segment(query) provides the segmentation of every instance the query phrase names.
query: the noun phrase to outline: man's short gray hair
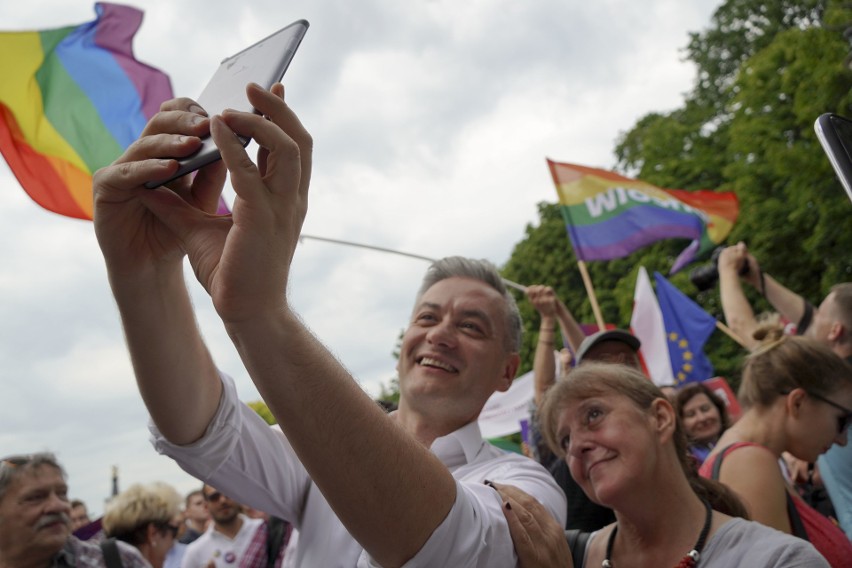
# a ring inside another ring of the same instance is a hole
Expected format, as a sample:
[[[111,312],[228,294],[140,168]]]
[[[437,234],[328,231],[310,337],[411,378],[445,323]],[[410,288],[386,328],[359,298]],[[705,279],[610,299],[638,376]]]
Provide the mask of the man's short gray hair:
[[[6,492],[14,479],[25,473],[30,473],[40,467],[45,465],[50,466],[58,470],[64,479],[66,476],[65,471],[59,463],[54,454],[49,452],[42,452],[40,453],[16,455],[10,456],[0,459],[0,500],[2,500]]]
[[[497,269],[492,263],[484,259],[480,260],[457,256],[453,256],[440,259],[432,263],[425,275],[416,297],[415,306],[419,305],[422,297],[428,289],[442,280],[455,277],[478,280],[488,285],[495,290],[502,296],[505,305],[506,327],[505,331],[506,345],[510,352],[519,352],[521,345],[521,335],[522,325],[520,313],[514,297],[510,294]]]

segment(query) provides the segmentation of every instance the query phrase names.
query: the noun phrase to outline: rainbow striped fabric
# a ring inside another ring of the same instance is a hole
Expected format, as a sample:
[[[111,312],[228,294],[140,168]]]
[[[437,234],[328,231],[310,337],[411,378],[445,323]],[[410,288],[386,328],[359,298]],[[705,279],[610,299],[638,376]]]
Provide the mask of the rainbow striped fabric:
[[[42,207],[62,215],[84,219],[92,219],[92,174],[115,159],[138,137],[149,118],[157,112],[161,103],[173,96],[168,75],[136,60],[132,52],[132,40],[141,24],[143,13],[135,8],[98,2],[95,6],[97,18],[84,24],[42,31],[0,33],[0,139],[0,150],[25,191]]]
[[[687,238],[693,241],[679,256],[670,271],[676,272],[699,255],[719,245],[730,232],[738,214],[738,200],[733,192],[695,191],[664,189],[605,170],[548,160],[548,164],[556,187],[570,239],[579,260],[607,260],[626,256],[638,249],[660,240],[670,238]]]

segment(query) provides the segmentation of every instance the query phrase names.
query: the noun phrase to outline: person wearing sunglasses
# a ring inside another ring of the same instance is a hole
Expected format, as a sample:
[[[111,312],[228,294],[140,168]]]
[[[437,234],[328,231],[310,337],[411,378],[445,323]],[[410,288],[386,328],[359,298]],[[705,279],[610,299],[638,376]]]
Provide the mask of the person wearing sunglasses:
[[[746,358],[738,398],[746,410],[740,419],[724,433],[700,469],[701,475],[717,479],[735,491],[745,503],[752,519],[787,533],[809,540],[832,566],[848,566],[852,553],[852,544],[834,523],[804,502],[795,491],[779,465],[779,460],[784,452],[811,464],[834,444],[846,446],[852,403],[852,368],[823,343],[807,337],[784,335],[780,328],[770,325],[756,330],[755,338],[762,343]]]
[[[179,528],[180,508],[182,499],[175,489],[164,483],[154,483],[146,485],[135,484],[111,500],[106,509],[103,520],[103,526],[107,536],[135,546],[153,568],[165,568],[166,560],[176,543],[176,538]]]
[[[852,281],[833,285],[817,308],[799,294],[787,288],[763,270],[744,242],[735,245],[728,247],[721,253],[718,263],[720,295],[725,318],[729,326],[744,340],[749,350],[755,346],[752,334],[758,325],[754,312],[744,292],[741,281],[745,281],[758,291],[785,320],[795,323],[795,333],[809,337],[826,345],[837,355],[852,365]],[[852,445],[843,447],[836,445],[818,459],[816,464],[797,464],[793,471],[808,472],[813,479],[820,479],[832,503],[840,525],[852,541]],[[809,486],[807,473],[799,482],[805,481]]]
[[[211,486],[205,485],[202,490],[212,521],[200,537],[188,545],[181,568],[207,568],[211,562],[217,567],[239,566],[240,561],[255,533],[263,523],[263,519],[254,519],[242,514],[242,505]]]
[[[65,471],[52,453],[45,452],[0,458],[0,567],[31,568],[102,568],[106,566],[102,549],[97,543],[82,541],[71,534],[70,503],[68,497],[68,489]],[[148,568],[148,564],[136,548],[120,541],[117,545],[117,551],[124,568]]]

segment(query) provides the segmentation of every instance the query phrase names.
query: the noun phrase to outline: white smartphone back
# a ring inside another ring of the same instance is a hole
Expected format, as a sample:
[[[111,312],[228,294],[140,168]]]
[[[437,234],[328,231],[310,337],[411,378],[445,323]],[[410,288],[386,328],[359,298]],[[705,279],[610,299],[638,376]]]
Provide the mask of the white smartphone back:
[[[298,20],[230,57],[223,60],[215,73],[203,90],[197,101],[211,117],[227,109],[231,109],[249,112],[256,112],[247,99],[245,91],[247,84],[254,82],[266,88],[281,80],[298,48],[309,26],[306,20]],[[179,160],[180,166],[177,172],[168,179],[151,181],[144,185],[149,188],[155,188],[196,170],[221,158],[211,136],[207,136],[202,141],[202,145],[198,151],[189,157]],[[244,146],[249,143],[249,139],[241,137]]]

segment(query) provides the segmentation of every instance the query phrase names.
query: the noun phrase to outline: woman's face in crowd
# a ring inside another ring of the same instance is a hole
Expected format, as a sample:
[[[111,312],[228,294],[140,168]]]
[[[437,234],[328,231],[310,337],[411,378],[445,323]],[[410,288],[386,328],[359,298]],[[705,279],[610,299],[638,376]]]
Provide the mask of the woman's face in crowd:
[[[805,396],[801,406],[801,428],[797,430],[799,434],[791,438],[791,446],[788,450],[798,458],[810,462],[814,462],[820,454],[827,452],[833,444],[846,445],[850,415],[849,410],[852,406],[852,388],[844,388],[830,395],[822,396],[811,394]]]
[[[650,415],[637,407],[630,398],[617,394],[611,394],[577,401],[569,401],[558,416],[556,435],[566,454],[565,458],[572,476],[591,499],[597,503],[613,508],[617,507],[621,495],[628,495],[635,490],[635,482],[652,469],[654,461],[652,457],[656,447]]]
[[[706,394],[700,393],[689,399],[683,407],[681,415],[684,428],[689,438],[700,443],[706,443],[715,442],[721,434],[722,423],[720,414],[717,408]]]

